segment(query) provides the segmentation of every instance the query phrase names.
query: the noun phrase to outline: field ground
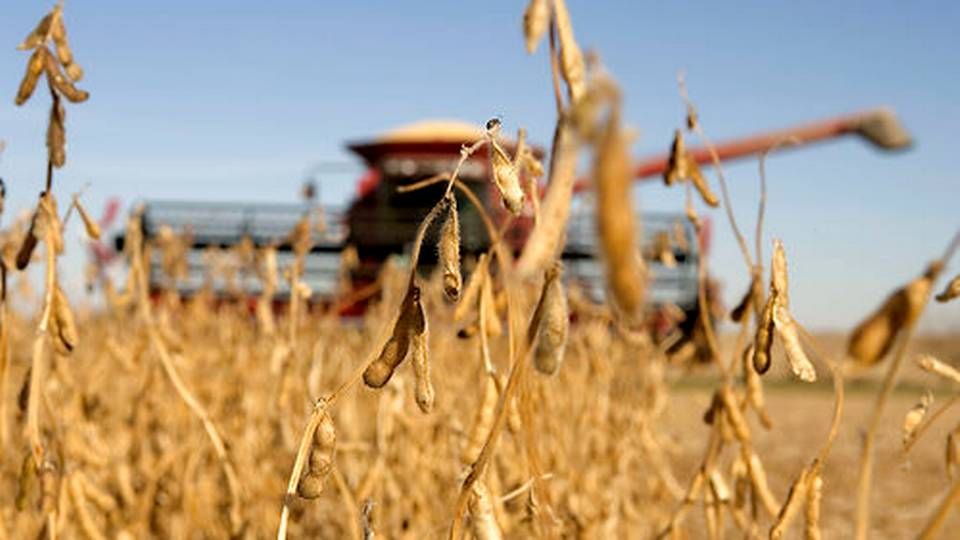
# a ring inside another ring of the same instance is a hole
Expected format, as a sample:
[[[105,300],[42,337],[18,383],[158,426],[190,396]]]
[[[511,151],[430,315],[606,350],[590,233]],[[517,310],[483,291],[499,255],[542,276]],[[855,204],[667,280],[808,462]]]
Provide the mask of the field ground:
[[[917,352],[931,353],[942,359],[956,360],[960,342],[955,335],[920,336],[914,342],[901,369],[901,381],[885,408],[877,438],[871,520],[873,538],[914,538],[943,497],[950,485],[944,462],[946,435],[960,423],[960,409],[949,411],[934,424],[906,457],[902,450],[902,427],[904,416],[927,388],[934,392],[933,410],[946,401],[955,389],[918,369],[911,361]],[[774,423],[772,430],[766,431],[755,421],[755,442],[758,454],[763,456],[772,490],[777,495],[786,493],[792,479],[820,448],[827,434],[834,401],[832,383],[825,378],[810,386],[788,380],[782,366],[774,366],[775,378],[765,384],[767,406]],[[839,434],[825,467],[822,524],[824,538],[842,538],[851,536],[862,434],[873,408],[880,380],[887,367],[886,361],[868,372],[847,376],[844,411]],[[702,414],[708,407],[715,378],[673,373],[671,377],[670,405],[664,415],[661,432],[675,442],[674,471],[685,486],[701,461],[708,434],[702,421]],[[829,354],[839,355],[844,347],[843,336],[818,334],[817,340]],[[960,530],[960,511],[955,511],[944,527],[945,531]],[[796,524],[793,531],[799,536],[799,529]]]

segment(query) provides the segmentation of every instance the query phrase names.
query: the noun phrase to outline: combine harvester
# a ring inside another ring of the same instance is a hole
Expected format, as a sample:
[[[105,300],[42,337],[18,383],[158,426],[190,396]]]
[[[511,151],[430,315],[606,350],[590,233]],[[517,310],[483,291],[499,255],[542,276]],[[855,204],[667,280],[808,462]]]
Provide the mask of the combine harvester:
[[[142,223],[146,239],[156,238],[163,231],[190,232],[192,240],[187,275],[175,285],[186,298],[207,285],[222,298],[236,299],[237,284],[229,294],[223,282],[205,283],[204,250],[234,246],[246,237],[256,246],[276,245],[281,269],[293,258],[287,234],[304,215],[313,215],[322,226],[315,229],[313,247],[306,261],[303,279],[314,290],[313,304],[335,305],[342,314],[361,313],[365,299],[375,294],[378,273],[388,259],[407,252],[419,222],[442,194],[442,184],[402,194],[398,188],[455,168],[462,146],[482,138],[481,126],[458,122],[419,122],[389,132],[375,139],[349,144],[348,148],[362,159],[367,170],[358,181],[356,197],[345,211],[317,206],[312,200],[298,204],[222,203],[144,201]],[[640,249],[653,273],[649,296],[654,314],[666,306],[676,306],[685,313],[680,326],[685,333],[691,332],[698,317],[698,251],[709,246],[709,226],[698,239],[682,214],[654,214],[641,212]],[[752,157],[791,140],[793,148],[854,134],[882,151],[908,148],[912,141],[891,110],[878,109],[719,143],[715,149],[721,161]],[[602,267],[597,255],[592,207],[575,200],[563,255],[568,279],[577,283],[588,296],[599,302],[603,296]],[[493,219],[500,225],[509,218],[490,179],[486,146],[464,163],[460,176],[482,200]],[[478,214],[470,202],[460,199],[462,251],[466,258],[486,250],[489,243]],[[637,160],[635,174],[638,182],[657,178],[667,169],[668,153]],[[533,224],[529,215],[517,219],[504,236],[514,251],[520,252]],[[160,258],[156,253],[150,268],[151,289],[158,293],[165,285]],[[259,281],[251,275],[241,278],[239,289],[249,302],[259,294]],[[344,249],[352,261],[348,287],[344,287],[340,268]],[[702,166],[713,162],[706,148],[690,148],[691,156]],[[427,248],[421,256],[425,269],[436,263],[436,254]],[[656,244],[668,237],[671,252],[667,258]],[[589,178],[575,184],[576,193],[590,190]],[[289,292],[281,286],[276,301],[283,304]],[[116,238],[117,249],[122,249],[123,236]],[[512,152],[510,140],[504,146]],[[543,150],[534,149],[539,158]]]

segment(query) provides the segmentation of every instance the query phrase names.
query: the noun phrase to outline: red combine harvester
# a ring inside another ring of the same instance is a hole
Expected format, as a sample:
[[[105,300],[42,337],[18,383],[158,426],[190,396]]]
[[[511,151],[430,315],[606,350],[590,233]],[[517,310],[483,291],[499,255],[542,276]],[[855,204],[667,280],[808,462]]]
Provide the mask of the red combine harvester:
[[[304,278],[314,291],[316,301],[336,301],[340,254],[348,245],[356,249],[358,262],[351,274],[354,292],[375,282],[379,270],[388,258],[406,253],[419,223],[442,194],[442,184],[402,194],[396,188],[454,169],[462,146],[482,138],[482,127],[455,121],[418,122],[389,132],[372,140],[348,144],[348,148],[363,159],[367,169],[357,184],[357,195],[345,212],[319,207],[309,202],[298,204],[222,203],[145,201],[142,218],[145,237],[156,237],[162,230],[191,231],[193,248],[188,256],[189,274],[176,284],[182,294],[188,296],[205,285],[203,251],[211,247],[229,247],[247,237],[257,246],[276,244],[281,267],[293,256],[284,239],[297,221],[310,212],[322,215],[326,227],[314,233],[314,246],[306,262]],[[692,326],[697,317],[697,251],[709,246],[709,232],[697,239],[682,214],[641,214],[640,251],[647,257],[654,276],[650,295],[653,306],[672,304],[686,312],[686,325]],[[855,134],[883,151],[908,148],[912,140],[889,109],[879,109],[719,143],[715,148],[720,161],[754,156],[791,140],[791,148]],[[598,301],[603,297],[602,268],[597,256],[592,209],[575,200],[563,255],[568,279],[578,282],[587,295]],[[490,179],[488,159],[484,147],[464,163],[459,178],[472,187],[499,225],[509,218]],[[473,204],[460,201],[462,250],[466,257],[487,250],[488,239]],[[636,161],[636,178],[643,181],[661,176],[667,167],[667,153]],[[530,217],[520,217],[507,232],[506,238],[514,252],[521,250],[531,227]],[[670,264],[651,256],[652,246],[669,234],[672,253]],[[151,283],[159,292],[163,280],[158,256],[151,265]],[[705,148],[691,148],[690,153],[699,164],[709,165],[713,159]],[[249,275],[240,283],[245,294],[259,294],[259,282]],[[431,249],[424,249],[421,260],[428,269],[437,257]],[[576,193],[590,190],[589,178],[575,184]],[[206,283],[223,293],[223,283]],[[282,301],[288,293],[281,289],[277,300]],[[117,249],[122,246],[123,236],[117,238]],[[512,151],[511,141],[505,141],[508,151]]]

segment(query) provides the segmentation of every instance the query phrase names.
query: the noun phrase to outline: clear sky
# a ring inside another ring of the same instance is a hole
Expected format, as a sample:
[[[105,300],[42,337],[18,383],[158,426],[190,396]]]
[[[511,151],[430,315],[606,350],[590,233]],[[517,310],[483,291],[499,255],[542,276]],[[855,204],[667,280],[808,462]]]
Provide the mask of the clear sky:
[[[478,123],[499,114],[510,131],[523,124],[536,142],[547,144],[555,121],[545,52],[525,54],[520,26],[524,2],[323,1],[71,1],[67,2],[65,16],[75,54],[88,73],[81,86],[93,94],[88,103],[68,107],[68,164],[56,177],[61,195],[92,182],[87,198],[96,211],[107,197],[119,196],[126,205],[139,198],[182,198],[293,201],[307,169],[319,162],[353,163],[342,143],[425,117],[460,118]],[[918,143],[908,154],[884,155],[853,139],[771,157],[768,232],[784,240],[790,260],[794,311],[801,321],[815,328],[850,327],[895,286],[917,274],[926,261],[938,255],[960,223],[960,176],[955,167],[960,100],[960,3],[847,2],[615,2],[568,0],[578,42],[597,51],[625,91],[627,120],[641,133],[634,147],[638,156],[664,151],[684,115],[674,84],[677,71],[684,69],[704,127],[715,140],[884,104],[894,107]],[[42,92],[20,109],[12,104],[28,55],[14,48],[53,2],[18,1],[0,9],[0,138],[8,143],[0,167],[8,188],[8,211],[31,205],[42,186],[45,158],[44,135],[49,100]],[[725,221],[716,212],[717,236],[710,262],[732,303],[745,287],[745,271]],[[758,189],[755,161],[727,168],[737,215],[751,229]],[[680,209],[683,193],[653,183],[635,190],[642,209]],[[346,203],[353,191],[353,173],[321,174],[324,201]],[[960,328],[960,305],[932,308],[927,328]],[[67,275],[79,282],[81,251],[75,243],[64,264]]]

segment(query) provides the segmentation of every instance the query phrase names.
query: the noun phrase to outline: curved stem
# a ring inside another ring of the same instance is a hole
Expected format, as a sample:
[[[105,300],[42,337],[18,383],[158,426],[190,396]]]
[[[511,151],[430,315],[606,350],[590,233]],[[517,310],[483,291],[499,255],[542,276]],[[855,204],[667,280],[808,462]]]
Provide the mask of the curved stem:
[[[896,382],[898,372],[904,358],[907,345],[912,337],[916,327],[915,322],[909,324],[899,342],[893,359],[887,371],[877,398],[864,440],[860,458],[859,477],[856,506],[855,539],[860,540],[866,540],[869,522],[870,491],[872,482],[873,452],[876,434],[884,408]]]

